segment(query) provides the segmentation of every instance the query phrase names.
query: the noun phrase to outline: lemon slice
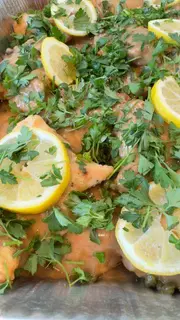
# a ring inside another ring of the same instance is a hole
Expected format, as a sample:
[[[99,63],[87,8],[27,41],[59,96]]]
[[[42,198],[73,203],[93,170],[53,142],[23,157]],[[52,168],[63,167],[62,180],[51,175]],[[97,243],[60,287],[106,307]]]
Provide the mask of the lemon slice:
[[[156,7],[159,7],[161,4],[162,0],[146,0],[146,2],[148,5],[152,5]],[[174,0],[174,1],[166,5],[166,7],[168,7],[175,6],[175,5],[180,3],[180,0]]]
[[[169,35],[175,35],[179,36],[180,34],[180,20],[174,19],[160,19],[158,20],[153,20],[149,21],[148,26],[148,30],[154,33],[155,35],[158,39],[162,37],[166,42],[172,44],[176,45],[178,44],[176,40]]]
[[[88,34],[87,27],[88,27],[90,23],[95,23],[97,20],[97,15],[96,10],[91,1],[87,0],[83,0],[79,1],[73,0],[68,2],[67,0],[56,0],[56,4],[52,4],[51,9],[52,16],[55,16],[54,20],[57,27],[62,31],[67,34],[74,36],[84,36]]]
[[[163,216],[154,211],[153,216],[154,219],[149,229],[145,232],[140,229],[134,228],[132,224],[127,222],[123,219],[119,219],[116,228],[116,237],[119,244],[123,253],[127,259],[131,262],[134,267],[143,272],[150,274],[169,276],[179,274],[180,272],[180,251],[176,249],[174,245],[169,242],[169,238],[172,234],[180,238],[180,223],[171,231],[167,230],[166,221]],[[149,196],[152,201],[158,205],[162,205],[166,203],[166,196],[165,198],[166,191],[158,184],[151,182],[149,189]],[[180,209],[176,209],[172,214],[180,220]],[[127,210],[123,207],[122,211],[123,213]]]
[[[71,54],[68,46],[52,37],[48,37],[43,40],[41,50],[41,55],[43,66],[47,75],[51,80],[55,79],[55,82],[57,86],[61,84],[61,83],[65,83],[69,84],[73,82],[76,78],[76,71],[74,66],[70,63],[65,62],[62,58],[63,55],[70,56]]]
[[[156,184],[153,182],[152,181],[149,185],[149,196],[152,201],[156,204],[158,205],[162,205],[166,203],[166,190],[162,188],[160,184]]]
[[[43,212],[56,203],[67,186],[70,179],[70,165],[66,149],[61,141],[53,134],[43,130],[33,128],[31,131],[32,135],[30,142],[28,142],[27,147],[30,151],[32,146],[34,151],[36,151],[36,155],[33,160],[25,161],[21,161],[17,163],[7,158],[5,158],[0,166],[0,170],[7,170],[11,166],[12,170],[11,173],[16,177],[16,184],[4,183],[0,182],[0,207],[14,212],[26,214],[26,213],[35,214]],[[0,140],[0,147],[17,142],[20,132],[12,132]],[[58,176],[55,176],[55,180],[51,181],[55,169]],[[62,176],[59,177],[59,172]]]
[[[168,123],[172,122],[178,127],[180,127],[180,87],[173,77],[169,76],[171,77],[167,77],[163,80],[158,80],[153,87],[151,91],[151,98],[155,108],[156,112],[161,115],[164,120]]]
[[[150,228],[144,233],[141,229],[137,229],[133,227],[131,223],[129,223],[122,219],[119,220],[116,226],[116,237],[119,244],[123,253],[127,259],[131,262],[134,267],[141,271],[149,274],[169,276],[179,274],[180,272],[180,251],[176,249],[174,245],[169,242],[169,238],[172,232],[164,229],[161,222],[161,216],[157,215],[154,219],[152,224]],[[180,221],[180,211],[178,216],[176,213]]]

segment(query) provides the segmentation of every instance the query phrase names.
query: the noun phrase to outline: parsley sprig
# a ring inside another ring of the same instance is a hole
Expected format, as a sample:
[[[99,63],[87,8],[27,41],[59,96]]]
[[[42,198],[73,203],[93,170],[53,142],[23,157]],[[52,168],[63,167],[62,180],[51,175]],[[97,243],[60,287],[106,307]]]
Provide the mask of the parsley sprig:
[[[16,214],[8,212],[8,213],[1,209],[0,214],[0,224],[1,228],[0,232],[0,236],[4,236],[7,237],[7,240],[4,240],[4,245],[11,246],[20,246],[22,243],[22,239],[26,238],[26,229],[28,229],[34,222],[34,220],[25,220],[17,218]]]
[[[144,232],[150,227],[154,218],[158,214],[165,215],[168,230],[172,229],[180,223],[177,217],[173,215],[174,209],[180,207],[180,188],[170,189],[172,190],[167,190],[165,194],[166,200],[164,204],[160,205],[153,203],[149,197],[148,190],[149,190],[149,186],[147,181],[143,179],[143,183],[139,178],[139,190],[131,188],[128,193],[125,193],[116,198],[115,201],[116,204],[126,208],[126,212],[122,212],[121,217],[125,220],[132,223],[135,228],[142,228]],[[137,176],[133,178],[137,180]]]

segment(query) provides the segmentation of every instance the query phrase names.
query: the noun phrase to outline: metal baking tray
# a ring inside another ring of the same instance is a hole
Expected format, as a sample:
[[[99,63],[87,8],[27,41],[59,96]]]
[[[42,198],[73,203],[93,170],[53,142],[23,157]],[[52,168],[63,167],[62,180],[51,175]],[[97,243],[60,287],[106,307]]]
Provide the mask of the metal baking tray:
[[[165,295],[146,289],[142,283],[136,280],[134,276],[123,271],[124,276],[118,277],[116,281],[109,273],[108,281],[100,281],[91,285],[77,286],[69,289],[64,281],[57,281],[30,279],[23,279],[19,280],[14,284],[13,289],[3,296],[0,297],[0,320],[10,319],[27,320],[31,319],[36,320],[67,320],[71,319],[76,320],[137,320],[173,320],[178,318],[180,309],[179,302],[179,295],[171,296]],[[8,46],[8,36],[11,32],[11,20],[10,16],[25,11],[29,8],[42,8],[46,1],[42,0],[0,0],[0,53]]]

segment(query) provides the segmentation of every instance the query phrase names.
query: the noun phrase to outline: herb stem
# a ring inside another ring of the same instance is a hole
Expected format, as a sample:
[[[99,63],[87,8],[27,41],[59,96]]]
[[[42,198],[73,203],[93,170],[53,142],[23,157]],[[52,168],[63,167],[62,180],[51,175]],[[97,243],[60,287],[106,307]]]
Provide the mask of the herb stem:
[[[2,221],[3,220],[0,220],[0,224],[3,228],[5,231],[7,236],[13,241],[15,241],[17,246],[20,246],[22,243],[22,241],[20,241],[17,239],[11,236],[7,229]]]
[[[148,220],[148,219],[150,215],[150,205],[149,207],[148,205],[147,210],[142,226],[142,229],[144,229]]]
[[[52,262],[54,263],[54,262],[60,266],[66,277],[68,283],[71,288],[71,282],[69,276],[69,275],[66,269],[63,265],[62,263],[57,260],[53,260]]]
[[[107,180],[109,180],[118,170],[119,172],[120,167],[124,165],[124,164],[128,158],[130,156],[131,152],[129,153],[128,154],[125,158],[121,159],[115,164],[113,172],[108,176]]]

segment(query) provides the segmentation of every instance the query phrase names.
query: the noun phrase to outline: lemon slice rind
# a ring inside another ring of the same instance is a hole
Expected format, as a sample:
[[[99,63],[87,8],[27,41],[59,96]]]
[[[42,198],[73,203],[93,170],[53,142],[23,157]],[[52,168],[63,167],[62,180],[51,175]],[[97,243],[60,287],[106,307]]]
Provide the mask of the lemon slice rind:
[[[86,9],[86,13],[87,13],[90,19],[90,23],[95,23],[97,20],[97,15],[96,10],[90,0],[81,0],[80,5],[70,4],[70,7],[73,8],[74,6],[77,12],[80,8]],[[79,30],[74,29],[76,28],[70,28],[65,25],[63,21],[63,19],[60,19],[54,18],[54,21],[57,27],[63,32],[69,35],[73,36],[82,37],[87,35],[88,33],[87,31]],[[63,8],[69,5],[65,5],[66,0],[58,0],[58,5],[54,4],[51,7],[52,16],[58,9],[58,7],[63,5]]]
[[[53,79],[58,87],[61,83],[65,83],[70,84],[75,80],[76,76],[76,72],[74,66],[70,64],[67,64],[62,58],[63,55],[67,56],[71,54],[67,45],[59,41],[53,37],[48,37],[43,40],[41,48],[41,55],[42,63],[48,78],[53,81]]]
[[[131,224],[122,219],[119,219],[116,226],[116,237],[119,244],[124,255],[131,263],[135,268],[143,272],[148,274],[152,274],[162,276],[170,276],[175,275],[180,273],[180,252],[170,243],[168,241],[170,235],[170,231],[165,231],[161,225],[159,215],[154,221],[151,226],[146,232],[141,234],[138,239],[138,241],[136,237],[134,244],[132,240],[128,242],[128,233],[133,231],[135,235],[140,230],[134,228]],[[176,261],[174,262],[170,259],[168,259],[168,252],[171,252],[171,256],[176,257]],[[153,234],[152,229],[154,228],[158,230],[154,239],[152,235]],[[155,261],[149,258],[151,254]],[[125,231],[124,228],[129,230],[129,232]],[[148,232],[150,235],[148,240]]]
[[[37,197],[27,201],[19,198],[19,188],[21,187],[21,183],[25,183],[25,187],[27,187],[27,193],[28,189],[29,180],[27,178],[27,185],[26,180],[21,182],[21,175],[18,179],[18,185],[9,186],[11,191],[11,186],[16,194],[17,192],[17,200],[13,200],[7,201],[9,195],[0,191],[0,207],[1,207],[7,210],[19,213],[36,214],[41,213],[45,211],[52,206],[57,202],[69,183],[70,177],[70,167],[68,155],[65,147],[61,141],[59,140],[57,136],[49,132],[39,129],[34,129],[33,127],[32,132],[34,136],[35,134],[42,143],[44,140],[51,143],[52,145],[56,147],[56,155],[52,161],[52,165],[56,163],[56,167],[61,169],[62,181],[61,179],[60,184],[48,187],[41,187],[39,173],[35,174],[30,174],[28,171],[28,163],[36,165],[39,161],[42,167],[46,160],[36,161],[36,158],[31,161],[27,162],[27,167],[23,168],[22,174],[27,173],[29,177],[32,181],[36,181],[40,186],[40,190],[43,191],[41,195]],[[0,145],[8,143],[12,140],[16,139],[20,132],[16,131],[11,133],[6,136],[0,141]],[[0,188],[3,189],[8,192],[8,186],[1,184]],[[46,172],[46,166],[44,169]]]
[[[169,36],[169,33],[175,33],[180,34],[180,20],[176,19],[156,19],[158,20],[153,20],[149,21],[148,26],[148,31],[153,32],[158,39],[162,37],[166,42],[171,44],[178,45],[178,43],[173,39]]]
[[[180,127],[180,87],[172,76],[168,77],[163,80],[158,80],[153,87],[151,91],[151,98],[155,108],[156,112],[161,115],[164,120],[168,123],[172,122],[178,127]],[[171,96],[168,99],[168,91]],[[173,88],[174,88],[174,93],[173,91],[172,87]],[[169,90],[170,85],[171,87]]]

